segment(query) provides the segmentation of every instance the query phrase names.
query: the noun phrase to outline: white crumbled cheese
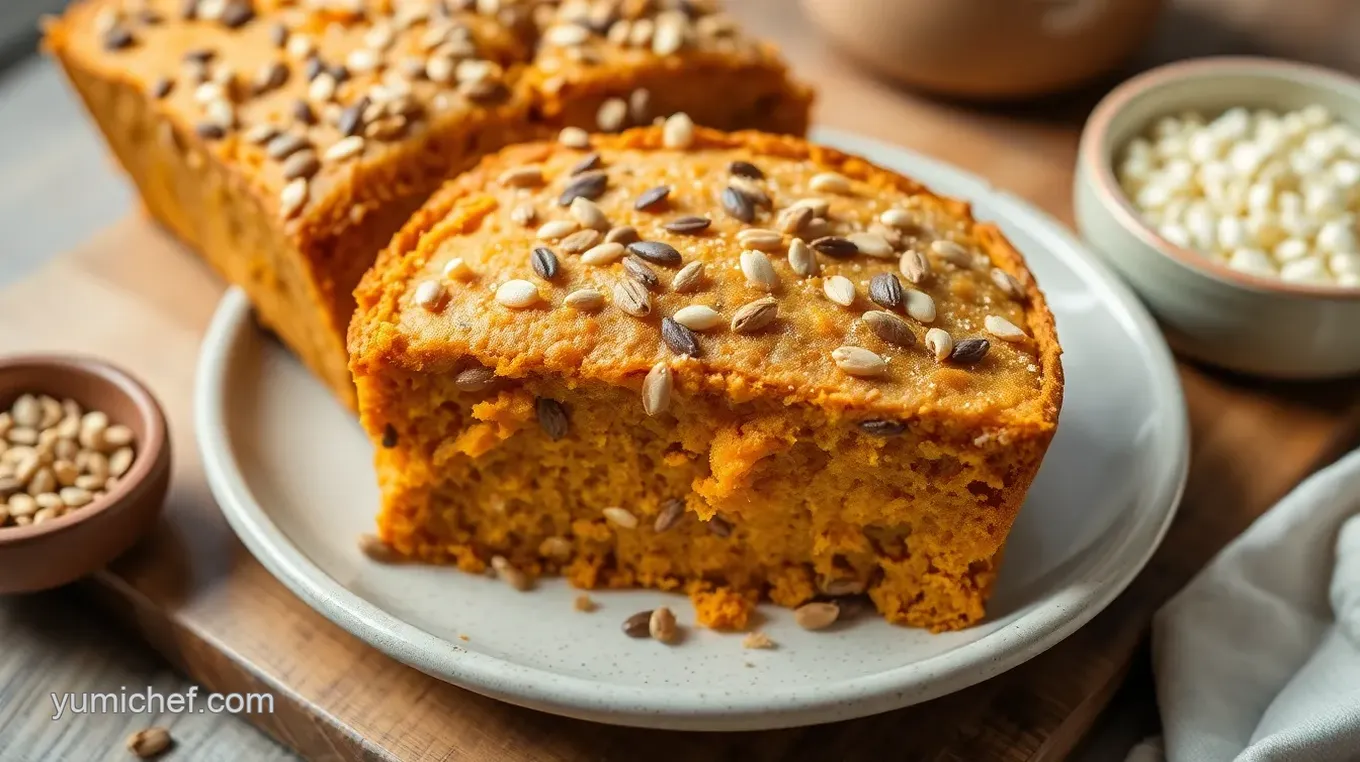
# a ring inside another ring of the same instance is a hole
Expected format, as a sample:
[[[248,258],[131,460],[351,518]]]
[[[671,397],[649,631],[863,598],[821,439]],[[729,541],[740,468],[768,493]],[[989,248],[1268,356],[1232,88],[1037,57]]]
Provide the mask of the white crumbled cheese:
[[[1239,271],[1297,283],[1360,286],[1360,128],[1338,121],[1326,108],[1316,105],[1288,113],[1232,108],[1213,118],[1193,113],[1170,115],[1155,121],[1147,135],[1131,140],[1116,163],[1117,177],[1126,194],[1163,238],[1179,246],[1194,249]]]

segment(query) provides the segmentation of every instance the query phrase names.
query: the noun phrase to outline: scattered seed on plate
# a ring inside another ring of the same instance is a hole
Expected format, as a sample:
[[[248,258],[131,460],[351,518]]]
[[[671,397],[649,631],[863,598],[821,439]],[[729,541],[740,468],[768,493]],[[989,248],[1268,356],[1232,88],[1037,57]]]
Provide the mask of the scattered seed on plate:
[[[628,617],[622,624],[622,629],[624,633],[630,637],[637,638],[641,638],[650,637],[650,621],[652,614],[652,610],[648,610],[638,612]]]
[[[649,210],[653,207],[662,204],[667,198],[671,190],[671,186],[664,185],[651,188],[645,191],[638,196],[634,203],[634,209],[640,211]]]
[[[559,264],[556,255],[548,247],[535,247],[531,253],[531,265],[534,272],[541,278],[545,280],[553,280],[559,272]]]
[[[658,534],[667,531],[685,514],[685,502],[678,498],[670,498],[662,504],[654,523],[653,530]]]
[[[532,306],[538,302],[540,297],[537,287],[532,282],[520,279],[513,279],[499,285],[495,292],[495,299],[499,304],[514,309],[522,309]]]
[[[535,405],[536,417],[541,429],[554,441],[560,440],[569,432],[569,418],[566,410],[562,403],[550,398],[538,397]]]
[[[581,254],[581,261],[585,264],[595,266],[607,265],[617,261],[624,256],[626,250],[624,246],[618,243],[606,242],[592,247]]]
[[[744,334],[754,333],[767,327],[776,319],[778,312],[778,301],[772,297],[766,297],[741,306],[734,314],[730,323],[730,327],[733,332]]]
[[[770,649],[774,648],[776,644],[769,636],[762,632],[757,631],[749,633],[743,638],[742,647],[746,649]]]
[[[1006,318],[995,315],[987,315],[984,320],[984,326],[987,331],[998,338],[1010,342],[1019,342],[1028,339],[1028,334]]]
[[[902,305],[904,298],[904,292],[900,282],[896,276],[890,273],[880,273],[870,278],[869,289],[869,295],[871,300],[888,310],[898,309]]]
[[[709,218],[700,216],[683,216],[667,222],[663,227],[669,232],[680,234],[696,234],[707,230],[711,225],[711,221]]]
[[[937,313],[934,299],[927,293],[914,289],[904,289],[904,296],[905,310],[910,317],[922,323],[929,323],[934,321]]]
[[[694,140],[694,124],[690,117],[683,112],[677,112],[666,119],[662,127],[663,144],[666,148],[675,149],[685,149],[690,147]]]
[[[664,317],[661,324],[661,333],[664,343],[675,353],[684,356],[699,357],[701,352],[697,337],[692,330],[679,323],[671,317]]]
[[[585,613],[591,613],[597,610],[600,606],[596,602],[587,595],[582,594],[575,597],[573,604],[574,610]]]
[[[532,581],[529,576],[509,562],[509,560],[497,554],[491,558],[491,565],[496,574],[497,578],[519,591],[528,591],[532,586]]]
[[[662,606],[654,610],[649,618],[649,633],[653,639],[663,643],[669,644],[675,641],[678,633],[676,620],[674,614],[668,607]]]
[[[723,324],[723,318],[717,311],[707,305],[689,305],[676,311],[673,316],[675,322],[691,330],[701,332],[710,330]]]
[[[644,379],[642,390],[642,399],[644,411],[648,416],[656,416],[668,409],[673,388],[673,377],[671,368],[662,360],[653,365]]]
[[[900,347],[910,347],[916,343],[915,336],[907,322],[896,315],[885,311],[868,311],[863,314],[862,319],[879,338],[888,343]]]
[[[564,304],[576,310],[586,312],[594,312],[604,307],[604,296],[599,291],[589,288],[583,288],[571,292],[564,298]]]
[[[844,276],[838,275],[833,275],[823,281],[823,290],[828,299],[842,306],[850,306],[855,300],[856,295],[854,283]]]
[[[969,365],[979,362],[986,356],[991,344],[985,339],[973,338],[958,341],[953,347],[949,357],[952,362]]]
[[[926,333],[923,340],[926,347],[930,350],[937,360],[941,361],[950,358],[955,349],[954,341],[947,331],[939,328],[931,328]]]
[[[820,630],[830,626],[838,619],[840,612],[839,608],[835,603],[825,602],[811,602],[803,605],[795,609],[794,616],[796,623],[805,630]]]
[[[888,365],[885,359],[876,353],[862,347],[846,345],[832,351],[831,356],[838,368],[849,375],[860,377],[874,377],[883,375],[887,369]]]

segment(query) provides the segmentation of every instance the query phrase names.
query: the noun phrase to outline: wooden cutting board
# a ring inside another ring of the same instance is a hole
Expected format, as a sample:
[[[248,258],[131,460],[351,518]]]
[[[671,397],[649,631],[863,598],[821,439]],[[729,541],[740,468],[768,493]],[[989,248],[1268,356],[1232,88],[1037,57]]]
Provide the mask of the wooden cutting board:
[[[602,726],[516,708],[443,684],[370,649],[305,606],[256,563],[231,532],[208,493],[194,443],[190,405],[197,346],[223,287],[208,269],[141,218],[130,218],[27,280],[0,292],[0,351],[73,350],[105,356],[133,370],[158,393],[170,418],[177,462],[164,518],[145,541],[86,586],[191,677],[218,692],[268,691],[276,695],[275,713],[248,718],[308,758],[458,760],[477,762],[730,759],[757,760],[885,759],[986,761],[1063,760],[1120,684],[1144,639],[1152,612],[1219,549],[1294,484],[1350,442],[1360,423],[1360,388],[1353,382],[1285,385],[1253,381],[1189,366],[1181,367],[1194,438],[1191,475],[1180,515],[1150,566],[1114,604],[1078,633],[1040,657],[992,681],[924,705],[875,717],[812,728],[728,734],[660,732]],[[859,73],[824,49],[788,0],[747,0],[733,5],[750,27],[783,43],[798,69],[820,86],[819,123],[854,130],[940,156],[971,170],[1070,221],[1069,188],[1079,122],[1093,99],[1092,92],[1034,107],[978,110],[913,97]],[[1313,40],[1360,37],[1360,20],[1334,2],[1301,0],[1271,9],[1267,0],[1232,4],[1234,29],[1268,29],[1275,38],[1228,37],[1299,46],[1305,20]],[[1192,44],[1207,45],[1204,18],[1227,18],[1229,5],[1199,1]],[[1308,49],[1360,69],[1355,47],[1313,44]],[[1154,46],[1158,56],[1187,49],[1165,34]]]

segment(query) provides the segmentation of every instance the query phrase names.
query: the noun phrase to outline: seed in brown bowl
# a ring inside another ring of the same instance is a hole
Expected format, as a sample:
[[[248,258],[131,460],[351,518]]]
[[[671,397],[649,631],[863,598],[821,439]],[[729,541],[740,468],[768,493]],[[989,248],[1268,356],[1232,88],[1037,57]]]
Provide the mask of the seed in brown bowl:
[[[72,399],[61,400],[39,393],[27,393],[17,398],[6,412],[0,412],[0,528],[42,523],[96,503],[129,471],[136,457],[134,434],[128,426],[112,423],[103,411],[87,410]]]

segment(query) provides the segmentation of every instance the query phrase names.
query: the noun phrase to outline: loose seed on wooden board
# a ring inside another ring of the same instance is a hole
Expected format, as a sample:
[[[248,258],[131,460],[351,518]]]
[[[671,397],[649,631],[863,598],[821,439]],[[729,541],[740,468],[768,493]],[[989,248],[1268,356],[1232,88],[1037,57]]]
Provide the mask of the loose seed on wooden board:
[[[882,311],[868,311],[863,314],[862,319],[879,338],[888,343],[900,347],[909,347],[914,345],[916,341],[915,336],[907,322],[893,313]]]
[[[842,346],[833,351],[831,355],[834,362],[846,374],[859,377],[875,377],[883,375],[886,371],[888,366],[886,360],[877,354],[865,348],[854,346]]]
[[[630,637],[637,638],[650,637],[650,622],[653,610],[647,610],[638,612],[628,617],[622,624],[622,629],[624,633]]]
[[[536,417],[541,428],[554,442],[566,436],[569,429],[569,416],[563,404],[551,398],[538,397],[535,404]]]
[[[960,340],[954,345],[949,357],[952,362],[970,365],[981,361],[986,356],[991,344],[985,339],[974,338]]]
[[[925,346],[930,350],[937,360],[941,361],[950,358],[955,349],[955,345],[951,336],[941,328],[931,328],[925,333],[924,342]]]
[[[778,301],[772,297],[765,297],[742,306],[734,314],[729,327],[734,332],[744,334],[754,333],[767,327],[774,321],[778,313]]]
[[[837,304],[847,307],[854,303],[856,295],[854,283],[844,276],[838,275],[833,275],[823,281],[823,290],[828,299]]]
[[[678,498],[673,498],[663,502],[653,525],[654,533],[663,533],[672,527],[685,513],[685,502]]]
[[[702,352],[696,336],[692,330],[682,325],[671,317],[664,317],[661,324],[661,332],[664,343],[675,353],[684,356],[698,357]]]
[[[702,261],[695,261],[686,265],[677,272],[672,282],[672,290],[678,293],[690,293],[698,289],[703,280],[705,266]]]
[[[653,365],[644,379],[642,390],[642,400],[645,413],[649,416],[655,416],[664,412],[669,407],[673,386],[673,375],[668,365],[663,361]]]
[[[795,609],[794,616],[796,623],[805,630],[820,630],[830,626],[838,619],[840,612],[839,608],[835,603],[825,602],[811,602],[803,605]]]
[[[662,606],[654,610],[649,618],[649,633],[654,640],[669,644],[675,641],[678,634],[676,619],[673,613],[668,607]]]

